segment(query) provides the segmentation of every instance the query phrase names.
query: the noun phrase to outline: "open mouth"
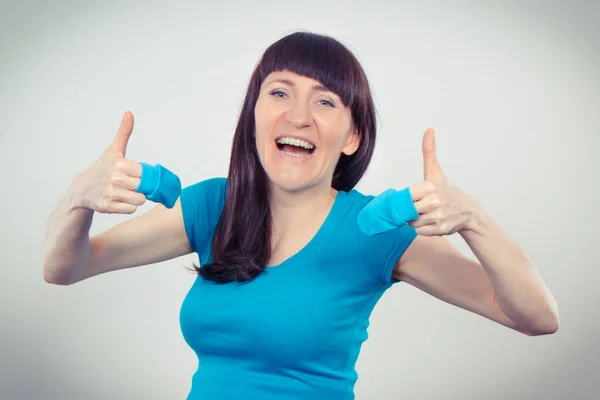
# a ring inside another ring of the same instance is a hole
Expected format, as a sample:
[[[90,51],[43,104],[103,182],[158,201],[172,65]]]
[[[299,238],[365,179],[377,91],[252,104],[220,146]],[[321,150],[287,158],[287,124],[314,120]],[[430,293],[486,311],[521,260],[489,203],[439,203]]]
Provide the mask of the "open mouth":
[[[317,147],[307,142],[302,142],[287,140],[283,140],[279,139],[274,142],[279,150],[289,155],[299,157],[307,157],[313,154]]]

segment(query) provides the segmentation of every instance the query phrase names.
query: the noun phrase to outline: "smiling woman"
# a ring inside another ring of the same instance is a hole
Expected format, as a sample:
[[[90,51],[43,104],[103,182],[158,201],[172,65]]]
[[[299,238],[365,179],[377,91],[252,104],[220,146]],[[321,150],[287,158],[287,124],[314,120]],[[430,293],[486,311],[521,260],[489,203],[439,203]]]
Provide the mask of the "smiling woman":
[[[376,137],[376,118],[368,81],[358,61],[341,43],[328,36],[302,32],[289,35],[268,47],[252,75],[235,132],[227,177],[208,178],[183,188],[176,203],[158,207],[87,240],[93,212],[131,213],[147,199],[139,190],[145,170],[140,163],[125,159],[126,145],[133,128],[133,116],[126,112],[116,137],[99,160],[75,178],[73,186],[49,221],[43,274],[47,282],[68,285],[108,271],[155,263],[195,251],[200,261],[194,282],[181,305],[180,321],[183,337],[198,356],[198,367],[192,378],[188,400],[253,399],[303,400],[307,399],[352,400],[358,375],[355,367],[363,341],[367,340],[370,314],[386,290],[402,280],[439,298],[531,335],[557,331],[557,309],[533,265],[478,208],[476,203],[447,181],[436,159],[433,131],[427,130],[423,143],[425,182],[400,190],[390,189],[379,196],[365,195],[355,189],[371,161]],[[483,264],[468,259],[444,241],[425,237],[460,232]]]
[[[328,36],[299,32],[282,38],[267,49],[252,75],[233,141],[228,177],[208,179],[184,188],[181,194],[181,206],[185,228],[192,248],[199,256],[201,266],[194,266],[199,275],[181,306],[181,327],[185,339],[198,355],[199,367],[193,378],[190,399],[248,398],[257,399],[352,399],[357,378],[355,366],[362,343],[366,340],[370,313],[383,293],[396,282],[391,278],[394,264],[417,235],[409,225],[374,236],[365,235],[358,227],[358,214],[374,196],[365,196],[354,188],[368,167],[375,146],[376,124],[374,106],[366,76],[358,61],[341,43]]]
[[[331,185],[331,178],[337,161],[341,155],[350,156],[355,152],[359,144],[358,134],[354,131],[351,112],[336,95],[314,80],[286,70],[273,72],[266,79],[262,86],[255,108],[256,130],[256,144],[261,164],[269,178],[270,190],[277,191],[281,188],[296,191],[319,184],[324,193]],[[277,148],[279,152],[273,151],[273,136]],[[289,162],[303,162],[301,169],[298,164],[289,164]]]
[[[390,204],[384,197],[365,195],[354,189],[371,161],[376,135],[374,105],[363,69],[353,55],[341,44],[330,37],[308,33],[296,33],[279,40],[267,49],[252,75],[235,134],[228,177],[208,179],[185,188],[180,197],[185,228],[193,250],[198,254],[201,266],[194,266],[199,275],[181,306],[181,326],[184,337],[199,357],[199,366],[193,378],[189,400],[230,398],[275,399],[353,399],[357,375],[355,366],[362,343],[367,339],[370,314],[385,291],[402,279],[439,297],[516,329],[520,328],[495,304],[493,288],[482,267],[473,262],[467,264],[453,252],[417,236],[417,228],[427,234],[426,225],[436,205],[430,183],[402,191],[398,206],[413,210],[410,224],[396,221],[381,231],[367,234],[377,226],[358,226],[362,210],[381,216],[379,204]],[[433,251],[437,257],[446,256],[455,264],[446,268],[473,279],[455,286],[451,275],[435,272]],[[522,327],[547,329],[552,313],[539,312],[527,315],[544,322]],[[428,174],[434,170],[429,132],[424,143]],[[399,215],[397,209],[388,215]]]
[[[281,209],[284,204],[301,203],[311,209],[310,214],[324,218],[338,190],[347,191],[352,190],[366,170],[371,159],[375,143],[376,125],[374,106],[367,79],[358,61],[346,47],[331,37],[305,32],[297,32],[281,39],[270,46],[265,52],[252,75],[234,137],[227,180],[228,191],[223,210],[217,223],[211,250],[211,262],[196,269],[203,278],[222,283],[252,280],[277,256],[272,254],[276,238],[283,236],[293,223],[290,212]],[[313,150],[301,150],[302,141]]]

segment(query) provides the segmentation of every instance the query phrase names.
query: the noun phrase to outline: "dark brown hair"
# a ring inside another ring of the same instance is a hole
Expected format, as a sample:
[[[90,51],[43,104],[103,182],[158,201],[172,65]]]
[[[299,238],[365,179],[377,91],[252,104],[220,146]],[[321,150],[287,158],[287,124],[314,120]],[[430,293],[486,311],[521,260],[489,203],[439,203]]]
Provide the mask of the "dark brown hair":
[[[212,261],[201,267],[194,265],[195,270],[206,279],[221,283],[236,281],[244,282],[252,280],[264,270],[271,256],[271,222],[268,195],[267,175],[260,162],[254,137],[255,131],[254,111],[261,85],[271,72],[287,70],[316,80],[339,96],[345,106],[350,108],[354,125],[359,135],[359,148],[350,156],[341,153],[333,175],[332,186],[335,190],[350,191],[358,183],[369,165],[374,150],[376,134],[376,119],[375,110],[367,78],[360,64],[353,54],[340,42],[328,36],[307,32],[296,32],[282,38],[267,48],[252,74],[234,135],[228,176],[226,200],[218,222],[212,244]]]

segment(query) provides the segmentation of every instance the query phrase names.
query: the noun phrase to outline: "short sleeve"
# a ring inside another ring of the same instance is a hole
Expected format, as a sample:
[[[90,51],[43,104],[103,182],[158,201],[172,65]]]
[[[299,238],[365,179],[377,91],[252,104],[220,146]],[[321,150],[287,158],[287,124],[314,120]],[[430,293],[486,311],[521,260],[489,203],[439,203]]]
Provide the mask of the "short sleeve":
[[[211,233],[216,226],[225,202],[226,190],[226,178],[218,177],[201,181],[185,187],[181,190],[180,199],[183,219],[185,229],[191,248],[200,255],[206,249]]]
[[[361,232],[361,248],[363,256],[371,271],[376,275],[383,285],[390,285],[399,282],[391,277],[396,263],[409,246],[417,236],[416,229],[407,224],[400,227],[381,233],[370,236]]]

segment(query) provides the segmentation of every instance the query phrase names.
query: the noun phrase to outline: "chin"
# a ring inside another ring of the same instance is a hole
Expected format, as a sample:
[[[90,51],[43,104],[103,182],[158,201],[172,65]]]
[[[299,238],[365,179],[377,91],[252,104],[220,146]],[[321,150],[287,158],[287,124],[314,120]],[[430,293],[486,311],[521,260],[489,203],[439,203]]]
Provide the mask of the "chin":
[[[272,177],[268,175],[269,185],[277,187],[283,190],[293,192],[302,190],[312,186],[311,181],[307,179],[299,177],[297,178],[291,178],[283,176],[276,177]]]
[[[284,156],[275,145],[264,153],[265,157],[260,160],[266,175],[269,185],[290,192],[295,192],[307,189],[319,185],[323,177],[318,173],[321,171],[320,164],[321,160],[314,155],[310,158],[305,160],[288,157]]]

